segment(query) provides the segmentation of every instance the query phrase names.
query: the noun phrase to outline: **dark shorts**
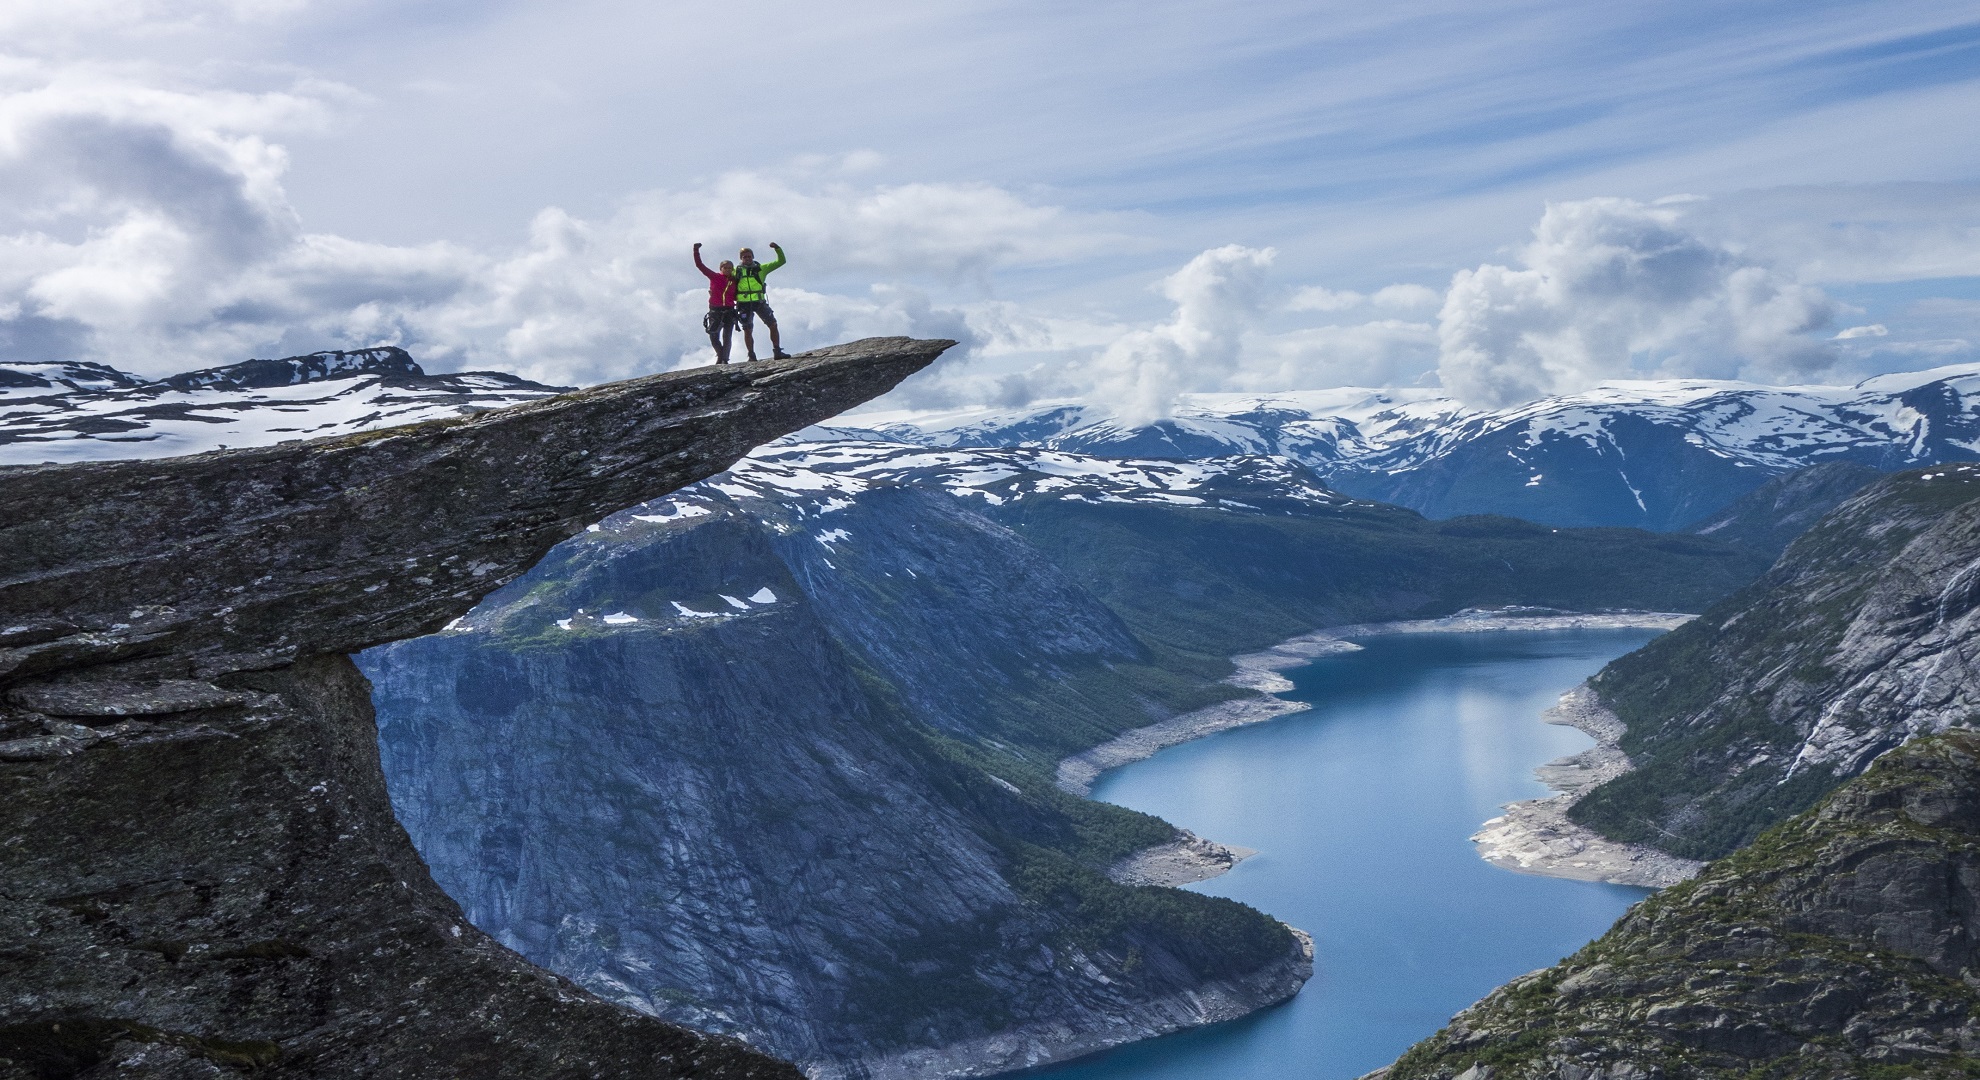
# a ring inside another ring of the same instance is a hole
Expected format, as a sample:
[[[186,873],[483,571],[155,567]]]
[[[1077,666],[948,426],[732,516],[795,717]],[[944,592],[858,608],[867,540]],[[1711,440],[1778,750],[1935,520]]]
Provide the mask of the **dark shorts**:
[[[737,320],[742,327],[749,328],[753,323],[753,318],[758,315],[762,316],[766,324],[775,324],[774,311],[766,301],[760,301],[739,302],[735,308]]]
[[[737,319],[735,307],[714,307],[709,309],[704,321],[704,331],[712,335],[725,330],[731,330],[736,324]]]

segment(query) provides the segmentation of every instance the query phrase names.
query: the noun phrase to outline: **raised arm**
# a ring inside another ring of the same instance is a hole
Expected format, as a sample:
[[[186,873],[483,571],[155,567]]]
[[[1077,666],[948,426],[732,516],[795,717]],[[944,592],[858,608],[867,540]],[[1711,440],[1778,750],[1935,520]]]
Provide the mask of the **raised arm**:
[[[725,275],[706,266],[700,255],[701,244],[697,243],[693,245],[693,257],[695,265],[704,275],[712,281],[724,280]]]
[[[784,265],[788,260],[780,245],[773,243],[769,246],[777,253],[776,259],[772,262],[764,265],[762,271],[765,275]]]

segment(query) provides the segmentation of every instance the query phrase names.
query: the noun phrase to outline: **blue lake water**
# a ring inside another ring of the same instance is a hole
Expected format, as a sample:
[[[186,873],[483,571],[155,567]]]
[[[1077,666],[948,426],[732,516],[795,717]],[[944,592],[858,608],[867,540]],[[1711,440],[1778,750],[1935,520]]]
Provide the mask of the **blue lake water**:
[[[1313,934],[1316,975],[1292,1002],[1236,1022],[1151,1041],[1025,1075],[1031,1080],[1348,1080],[1389,1062],[1464,1007],[1513,976],[1552,964],[1603,932],[1648,890],[1537,877],[1501,870],[1478,859],[1468,837],[1505,802],[1550,794],[1530,774],[1534,765],[1593,745],[1585,734],[1538,719],[1561,693],[1656,635],[1651,631],[1612,630],[1413,635],[1368,639],[1363,652],[1326,659],[1286,674],[1297,687],[1283,696],[1314,703],[1314,710],[1178,746],[1102,777],[1094,796],[1161,816],[1210,839],[1260,850],[1228,874],[1190,888],[1243,901]]]

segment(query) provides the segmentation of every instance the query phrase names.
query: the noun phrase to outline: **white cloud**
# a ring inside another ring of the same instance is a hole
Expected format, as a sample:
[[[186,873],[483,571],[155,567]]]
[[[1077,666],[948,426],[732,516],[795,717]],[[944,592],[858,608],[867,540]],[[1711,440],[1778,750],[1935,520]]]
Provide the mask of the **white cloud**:
[[[1159,284],[1160,292],[1176,304],[1172,317],[1156,326],[1124,334],[1090,363],[1095,393],[1116,404],[1124,421],[1139,424],[1167,414],[1181,392],[1220,388],[1238,371],[1241,357],[1241,337],[1261,303],[1265,272],[1277,254],[1271,249],[1255,249],[1233,244],[1203,252]]]
[[[1405,283],[1386,286],[1370,294],[1348,291],[1334,291],[1321,286],[1306,286],[1295,290],[1286,306],[1288,310],[1330,312],[1348,311],[1370,306],[1377,308],[1402,311],[1434,309],[1441,301],[1442,293],[1421,285]]]
[[[1882,324],[1865,325],[1848,327],[1835,334],[1833,340],[1847,340],[1870,337],[1883,337],[1889,334],[1889,328]]]
[[[1980,275],[1980,184],[1884,183],[1790,187],[1745,191],[1688,206],[1688,225],[1701,235],[1779,266],[1793,266],[1800,281],[1814,283],[1892,282]]]
[[[0,10],[0,28],[41,50],[34,58],[0,56],[0,356],[92,359],[151,374],[305,349],[397,342],[436,368],[495,367],[565,384],[625,376],[704,360],[700,289],[685,252],[698,239],[717,254],[782,240],[795,262],[771,281],[790,344],[801,347],[877,332],[954,337],[966,343],[904,392],[931,405],[1083,394],[1116,401],[1134,416],[1161,416],[1180,392],[1415,382],[1432,370],[1476,400],[1517,400],[1623,374],[1799,374],[1843,357],[1855,365],[1965,348],[1975,317],[1949,311],[1924,332],[1904,313],[1851,307],[1855,321],[1896,328],[1887,341],[1858,326],[1818,341],[1833,306],[1811,283],[1974,272],[1980,187],[1945,185],[1648,204],[1610,198],[1552,205],[1517,263],[1460,272],[1447,295],[1413,282],[1355,291],[1274,283],[1272,250],[1234,245],[1204,251],[1160,283],[1166,315],[1121,295],[1139,274],[1121,258],[1178,242],[1143,218],[1062,209],[1003,185],[876,180],[894,161],[869,151],[807,157],[590,203],[591,210],[540,209],[518,243],[378,243],[311,229],[292,203],[289,144],[352,126],[350,118],[378,101],[287,68],[228,69],[215,79],[264,86],[256,91],[200,84],[191,65],[63,58],[103,38],[221,37],[230,24],[281,24],[300,5],[284,0],[148,0],[135,24],[116,27],[117,4],[33,2]],[[1031,288],[1028,302],[987,299],[1016,278]],[[391,175],[399,166],[364,159],[345,167]]]
[[[1359,292],[1330,290],[1322,286],[1305,286],[1296,290],[1287,304],[1288,309],[1294,311],[1308,311],[1331,312],[1349,310],[1360,306],[1367,302],[1367,296]]]
[[[1606,379],[1687,374],[1767,378],[1818,371],[1836,360],[1829,346],[1809,336],[1830,321],[1835,305],[1820,291],[1771,266],[1756,263],[1729,248],[1702,238],[1685,226],[1685,202],[1646,204],[1626,199],[1602,198],[1549,205],[1521,257],[1522,269],[1489,264],[1456,273],[1439,316],[1440,374],[1445,386],[1468,401],[1491,406],[1582,390]]]
[[[1122,238],[1101,219],[1032,203],[983,184],[852,185],[859,155],[798,163],[777,176],[737,171],[690,190],[646,192],[624,199],[613,214],[591,221],[553,207],[536,214],[523,244],[503,253],[444,243],[390,246],[307,232],[283,190],[288,156],[272,136],[325,122],[333,104],[302,92],[165,91],[91,69],[28,66],[0,86],[0,349],[13,359],[91,359],[151,375],[230,361],[258,352],[397,343],[438,366],[497,367],[559,382],[587,382],[670,367],[702,351],[700,281],[687,258],[692,242],[706,241],[712,255],[781,240],[794,262],[771,282],[791,342],[809,345],[863,333],[963,325],[960,316],[938,314],[924,287],[986,288],[992,271],[1075,259]]]

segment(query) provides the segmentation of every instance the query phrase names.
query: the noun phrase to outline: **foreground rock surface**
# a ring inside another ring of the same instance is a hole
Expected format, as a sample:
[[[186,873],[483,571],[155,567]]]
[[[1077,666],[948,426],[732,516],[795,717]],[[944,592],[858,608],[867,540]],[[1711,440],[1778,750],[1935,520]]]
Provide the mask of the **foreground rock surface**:
[[[1980,825],[1980,735],[1960,730],[1919,740],[1891,753],[1814,809],[1767,833],[1752,845],[1635,908],[1602,938],[1558,966],[1509,982],[1379,1075],[1391,1080],[1645,1080],[1661,1078],[1969,1077],[1980,1064]]]
[[[166,460],[0,469],[0,846],[0,1077],[271,1075],[395,1077],[797,1077],[796,1070],[729,1040],[704,1036],[602,1002],[520,959],[473,928],[435,884],[391,813],[379,767],[368,685],[345,654],[440,628],[594,519],[722,470],[753,446],[874,397],[931,361],[950,343],[877,338],[781,361],[658,375],[474,416],[340,438]]]

